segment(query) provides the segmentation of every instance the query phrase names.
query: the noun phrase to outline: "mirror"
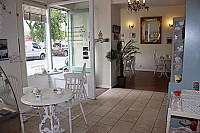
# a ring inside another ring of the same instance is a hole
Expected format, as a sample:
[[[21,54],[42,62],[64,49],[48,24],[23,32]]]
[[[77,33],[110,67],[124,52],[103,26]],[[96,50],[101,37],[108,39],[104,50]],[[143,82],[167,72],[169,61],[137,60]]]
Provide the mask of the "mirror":
[[[161,25],[162,17],[141,17],[141,42],[139,43],[144,44],[161,44]]]

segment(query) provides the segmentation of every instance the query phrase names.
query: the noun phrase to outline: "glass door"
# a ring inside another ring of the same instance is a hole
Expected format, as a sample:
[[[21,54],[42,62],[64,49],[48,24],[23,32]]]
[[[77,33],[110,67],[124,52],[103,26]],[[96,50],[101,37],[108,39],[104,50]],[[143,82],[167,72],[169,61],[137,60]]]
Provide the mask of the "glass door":
[[[90,41],[89,20],[89,9],[84,9],[80,10],[68,11],[68,36],[69,54],[69,71],[72,72],[78,73],[82,72],[82,68],[84,63],[86,63],[86,73],[90,73],[91,69],[90,68]]]

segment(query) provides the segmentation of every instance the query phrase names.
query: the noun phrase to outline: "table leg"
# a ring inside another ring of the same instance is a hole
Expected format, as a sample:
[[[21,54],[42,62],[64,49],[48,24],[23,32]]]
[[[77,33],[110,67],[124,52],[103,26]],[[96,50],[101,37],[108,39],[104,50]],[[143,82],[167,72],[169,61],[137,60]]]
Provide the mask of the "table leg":
[[[54,110],[52,106],[52,105],[49,106],[50,112],[50,119],[51,127],[51,131],[55,132],[53,122],[53,114]]]
[[[166,65],[167,65],[165,61],[164,66],[164,73],[167,78],[169,78],[166,71],[167,71],[167,69]]]
[[[42,117],[44,117],[40,124],[39,125],[39,132],[42,133],[62,133],[66,131],[64,129],[60,129],[60,124],[59,119],[55,114],[55,109],[54,105],[49,105],[51,106],[45,106],[43,107],[45,111],[45,115]],[[51,128],[50,126],[51,129],[50,129],[47,127],[43,127],[45,122],[46,122],[47,119],[50,119],[50,124]],[[57,123],[57,125],[53,123],[54,119]],[[49,111],[48,109],[49,107]]]
[[[48,83],[50,89],[51,87],[51,77],[52,76],[48,75]]]
[[[165,76],[164,73],[164,66],[163,69],[162,68],[161,73],[159,77],[162,77],[162,75]]]
[[[166,66],[167,65],[165,61],[163,61],[164,65],[160,75],[159,77],[162,77],[162,74],[165,78],[165,75],[168,79],[169,78],[167,74],[166,69],[167,69]]]

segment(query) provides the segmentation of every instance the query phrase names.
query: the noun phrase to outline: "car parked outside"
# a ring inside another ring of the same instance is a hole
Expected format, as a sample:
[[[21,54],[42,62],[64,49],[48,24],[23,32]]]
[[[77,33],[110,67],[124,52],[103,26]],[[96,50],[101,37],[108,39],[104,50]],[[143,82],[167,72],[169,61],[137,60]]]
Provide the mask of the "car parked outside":
[[[45,50],[40,47],[36,42],[32,41],[26,41],[25,43],[26,55],[26,59],[28,59],[32,58],[30,59],[35,58],[33,59],[38,58],[44,60],[45,58]]]
[[[68,56],[68,45],[67,44],[55,43],[54,42],[52,49],[53,56],[54,55],[59,55]]]

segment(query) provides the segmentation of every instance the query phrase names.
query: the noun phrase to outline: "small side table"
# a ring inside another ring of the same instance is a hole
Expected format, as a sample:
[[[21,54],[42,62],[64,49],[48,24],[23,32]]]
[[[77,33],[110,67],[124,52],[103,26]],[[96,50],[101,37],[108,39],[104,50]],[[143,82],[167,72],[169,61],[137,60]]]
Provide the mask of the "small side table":
[[[41,73],[43,72],[33,74],[36,76],[34,77],[39,76],[46,76],[47,74],[48,78],[48,82],[49,88],[53,87],[51,86],[52,84],[51,79],[51,75],[61,74],[63,72],[61,71],[47,71],[47,73]]]

